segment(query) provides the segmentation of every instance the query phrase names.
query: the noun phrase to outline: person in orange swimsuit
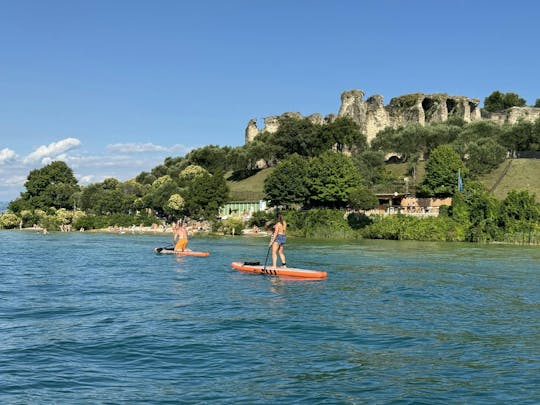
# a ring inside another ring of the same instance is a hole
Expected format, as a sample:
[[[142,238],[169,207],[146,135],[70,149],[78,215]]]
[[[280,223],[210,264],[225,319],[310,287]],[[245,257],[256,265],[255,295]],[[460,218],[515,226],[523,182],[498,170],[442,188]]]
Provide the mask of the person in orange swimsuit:
[[[182,251],[180,252],[187,251],[191,250],[187,248],[188,238],[188,234],[187,230],[184,226],[183,221],[178,221],[175,231],[174,230],[173,242],[175,245],[174,250],[175,252]]]

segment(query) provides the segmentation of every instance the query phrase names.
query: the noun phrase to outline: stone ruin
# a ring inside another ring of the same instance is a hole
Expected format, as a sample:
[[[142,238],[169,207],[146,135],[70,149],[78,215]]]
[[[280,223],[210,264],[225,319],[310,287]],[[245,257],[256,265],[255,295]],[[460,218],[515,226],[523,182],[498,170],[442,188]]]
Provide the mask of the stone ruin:
[[[496,113],[481,112],[478,106],[481,100],[460,96],[450,96],[444,93],[427,95],[422,93],[409,94],[393,98],[387,106],[384,105],[382,95],[373,95],[364,101],[364,92],[360,90],[352,90],[341,93],[341,106],[337,115],[331,114],[324,117],[320,114],[313,114],[307,117],[311,122],[322,125],[333,121],[338,117],[349,117],[358,124],[361,130],[366,136],[369,143],[375,138],[378,132],[388,127],[396,128],[411,124],[422,124],[444,122],[450,117],[457,117],[463,119],[466,123],[485,119],[494,121],[498,123],[515,123],[521,119],[533,121],[540,117],[540,108],[528,107],[515,107]],[[250,120],[245,131],[245,142],[249,143],[260,133],[264,131],[275,133],[279,126],[279,118],[286,117],[304,118],[301,114],[288,112],[278,116],[272,116],[264,118],[264,127],[259,131],[256,118]]]

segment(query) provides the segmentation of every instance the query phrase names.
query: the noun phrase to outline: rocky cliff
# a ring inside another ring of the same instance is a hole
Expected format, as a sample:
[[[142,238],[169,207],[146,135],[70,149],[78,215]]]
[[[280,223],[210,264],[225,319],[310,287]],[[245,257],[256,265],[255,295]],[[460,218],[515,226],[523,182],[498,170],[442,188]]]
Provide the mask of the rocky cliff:
[[[395,128],[415,123],[423,125],[430,123],[443,122],[452,116],[460,118],[467,122],[485,119],[501,123],[514,123],[521,119],[534,120],[540,117],[540,108],[524,107],[514,107],[499,113],[481,114],[480,108],[478,107],[480,100],[462,96],[450,96],[444,93],[427,95],[422,93],[410,94],[392,98],[388,105],[384,105],[382,95],[373,95],[364,101],[364,92],[360,90],[350,90],[341,94],[341,106],[337,115],[331,114],[324,117],[320,114],[314,114],[306,117],[315,123],[320,124],[331,122],[337,117],[349,117],[357,123],[369,142],[374,139],[378,132],[387,127]],[[271,116],[264,119],[264,127],[259,130],[255,119],[250,120],[245,132],[245,142],[250,143],[261,131],[276,132],[279,126],[279,118],[284,116],[302,118],[302,114],[289,112],[278,116]]]

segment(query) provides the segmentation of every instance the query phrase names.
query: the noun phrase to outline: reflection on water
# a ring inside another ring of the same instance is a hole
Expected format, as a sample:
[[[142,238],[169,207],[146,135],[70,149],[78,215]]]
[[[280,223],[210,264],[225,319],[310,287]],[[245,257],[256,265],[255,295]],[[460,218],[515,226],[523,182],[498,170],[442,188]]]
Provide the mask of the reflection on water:
[[[178,257],[152,254],[152,248],[164,244],[155,236],[64,233],[43,235],[2,231],[0,237],[4,257],[0,264],[0,328],[3,340],[0,349],[0,402],[5,403],[177,403],[421,403],[537,403],[540,398],[540,248],[386,241],[312,241],[289,239],[287,262],[294,267],[327,270],[327,280],[293,280],[238,272],[229,267],[232,260],[264,260],[268,241],[251,238],[193,238],[191,248],[211,251],[211,257]]]

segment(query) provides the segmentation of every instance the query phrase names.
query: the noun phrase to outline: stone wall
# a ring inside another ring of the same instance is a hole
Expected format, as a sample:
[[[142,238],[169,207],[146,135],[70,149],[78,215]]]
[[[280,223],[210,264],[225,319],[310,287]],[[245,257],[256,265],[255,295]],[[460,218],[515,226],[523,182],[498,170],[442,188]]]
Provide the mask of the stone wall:
[[[485,119],[500,123],[515,123],[520,119],[533,121],[540,117],[540,108],[526,107],[513,107],[502,112],[494,113],[481,113],[479,106],[480,100],[463,96],[452,96],[442,93],[428,95],[421,93],[415,93],[392,98],[388,105],[384,105],[382,95],[373,95],[364,101],[364,92],[360,90],[352,90],[341,93],[341,105],[337,115],[331,114],[324,117],[320,114],[314,114],[307,117],[314,123],[323,124],[334,121],[337,117],[349,117],[357,123],[369,142],[373,140],[378,132],[388,127],[396,128],[411,124],[417,124],[424,125],[430,123],[444,122],[451,117],[457,117],[469,122]],[[302,114],[289,112],[278,116],[271,116],[264,119],[264,127],[258,130],[255,118],[249,121],[245,133],[245,141],[249,144],[261,131],[267,131],[273,133],[277,131],[280,117],[290,117],[303,118]]]

